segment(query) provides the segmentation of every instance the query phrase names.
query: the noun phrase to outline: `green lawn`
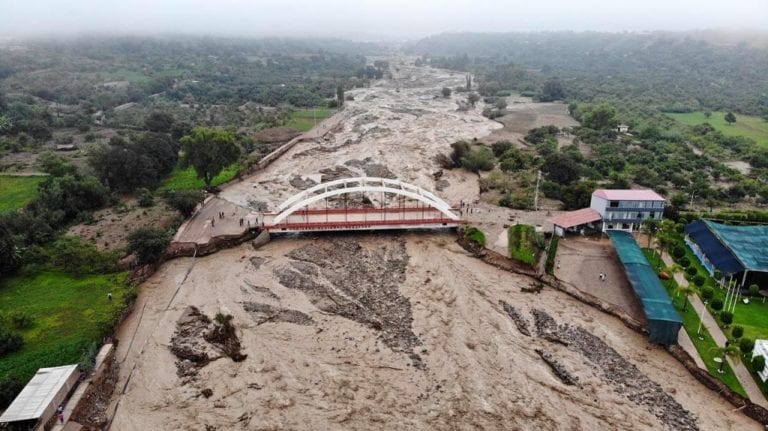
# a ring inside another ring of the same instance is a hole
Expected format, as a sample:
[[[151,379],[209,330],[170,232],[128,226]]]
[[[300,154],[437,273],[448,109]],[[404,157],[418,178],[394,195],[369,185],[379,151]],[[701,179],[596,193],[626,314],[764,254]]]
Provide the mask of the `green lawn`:
[[[678,285],[674,279],[668,280],[661,280],[668,293],[672,299],[675,307],[683,319],[683,324],[685,329],[693,343],[697,351],[704,362],[710,374],[720,380],[736,392],[746,397],[746,393],[734,373],[727,361],[723,366],[724,374],[717,371],[720,364],[714,361],[715,353],[714,349],[718,347],[716,343],[707,330],[702,324],[699,332],[700,317],[688,301],[685,312],[682,311],[684,305],[682,296],[676,294]],[[644,250],[647,260],[653,264],[658,261],[658,253],[645,249]]]
[[[60,272],[51,271],[13,276],[0,281],[0,312],[5,326],[10,327],[9,316],[15,313],[24,313],[34,319],[33,327],[19,331],[25,340],[21,350],[0,358],[0,380],[9,373],[26,381],[41,367],[55,366],[77,363],[89,344],[100,341],[122,310],[129,290],[124,284],[126,274],[90,275],[77,278]],[[109,302],[107,292],[113,293],[113,299]]]
[[[47,177],[39,176],[23,177],[9,176],[0,176],[0,211],[9,211],[19,209],[32,200],[37,195],[38,185]]]
[[[161,184],[160,190],[188,190],[203,189],[205,186],[204,180],[198,178],[195,170],[191,167],[184,169],[176,167],[168,178]],[[218,176],[213,179],[212,185],[217,186],[231,180],[237,175],[241,168],[240,164],[234,164],[224,169]]]
[[[315,118],[318,122],[333,115],[333,110],[323,107],[319,107],[314,109],[309,109],[299,110],[292,113],[291,116],[285,125],[285,127],[304,132],[309,130],[315,126]]]
[[[519,224],[508,227],[508,247],[509,257],[530,265],[534,264],[537,251],[535,227],[528,225]]]
[[[695,125],[705,123],[709,124],[719,131],[728,136],[741,136],[753,139],[760,145],[768,147],[768,123],[761,118],[736,114],[737,122],[732,125],[728,125],[724,119],[725,112],[718,111],[712,113],[711,117],[707,119],[703,112],[683,113],[674,113],[666,114],[679,122],[686,125]]]

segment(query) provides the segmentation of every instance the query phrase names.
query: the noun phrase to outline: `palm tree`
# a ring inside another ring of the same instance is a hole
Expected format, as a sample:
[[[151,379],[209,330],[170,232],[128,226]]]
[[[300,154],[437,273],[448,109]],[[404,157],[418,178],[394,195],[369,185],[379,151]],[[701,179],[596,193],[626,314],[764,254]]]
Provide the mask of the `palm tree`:
[[[649,219],[644,222],[642,228],[642,232],[648,236],[648,247],[646,248],[651,248],[652,241],[654,236],[659,232],[660,228],[660,224],[658,220],[654,219]]]
[[[678,296],[681,292],[683,295],[683,307],[681,311],[686,312],[687,310],[688,299],[687,301],[688,295],[697,293],[699,291],[695,287],[690,285],[684,286],[678,286],[677,291]]]
[[[720,357],[722,360],[719,367],[718,372],[723,374],[723,367],[726,360],[726,356],[730,356],[735,362],[739,361],[740,354],[740,350],[738,346],[727,342],[725,347],[724,345],[723,347],[717,346],[709,349],[709,351],[714,353],[716,357]]]

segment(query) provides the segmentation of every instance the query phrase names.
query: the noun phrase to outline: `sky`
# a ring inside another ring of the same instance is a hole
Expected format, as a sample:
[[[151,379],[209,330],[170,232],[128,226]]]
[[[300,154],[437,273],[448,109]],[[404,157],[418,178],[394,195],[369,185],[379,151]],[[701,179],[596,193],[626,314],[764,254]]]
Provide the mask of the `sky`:
[[[366,39],[389,38],[414,38],[444,32],[469,31],[497,32],[516,31],[639,31],[668,30],[675,31],[708,29],[768,31],[768,0],[415,0],[88,0],[0,0],[0,37],[9,38],[112,33],[123,34],[189,34],[247,36],[331,36]]]

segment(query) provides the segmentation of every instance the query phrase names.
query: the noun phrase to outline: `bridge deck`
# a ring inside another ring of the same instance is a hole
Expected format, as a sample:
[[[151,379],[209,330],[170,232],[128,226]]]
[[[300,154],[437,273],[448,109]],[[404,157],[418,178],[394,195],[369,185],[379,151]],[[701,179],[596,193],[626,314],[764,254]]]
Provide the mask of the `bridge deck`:
[[[361,230],[398,229],[443,228],[455,227],[465,222],[461,220],[456,220],[445,217],[439,210],[429,207],[387,207],[385,208],[347,208],[307,209],[294,212],[288,218],[277,224],[272,222],[276,214],[264,214],[264,221],[263,228],[272,232],[289,231],[293,232],[306,231]]]

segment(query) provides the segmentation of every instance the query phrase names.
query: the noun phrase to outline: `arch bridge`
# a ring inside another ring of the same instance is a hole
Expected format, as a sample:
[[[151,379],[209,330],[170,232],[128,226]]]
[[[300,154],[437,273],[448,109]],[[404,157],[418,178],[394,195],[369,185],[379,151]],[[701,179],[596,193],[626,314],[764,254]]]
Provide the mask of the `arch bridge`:
[[[278,206],[276,212],[262,213],[262,228],[271,232],[335,231],[352,230],[451,228],[464,223],[459,212],[434,194],[417,186],[397,180],[371,177],[357,177],[341,179],[319,184],[294,195]],[[362,194],[364,205],[348,206],[348,196]],[[343,206],[329,206],[329,199],[336,200],[334,205],[338,205],[338,197],[342,198]],[[398,205],[387,205],[394,197]]]

